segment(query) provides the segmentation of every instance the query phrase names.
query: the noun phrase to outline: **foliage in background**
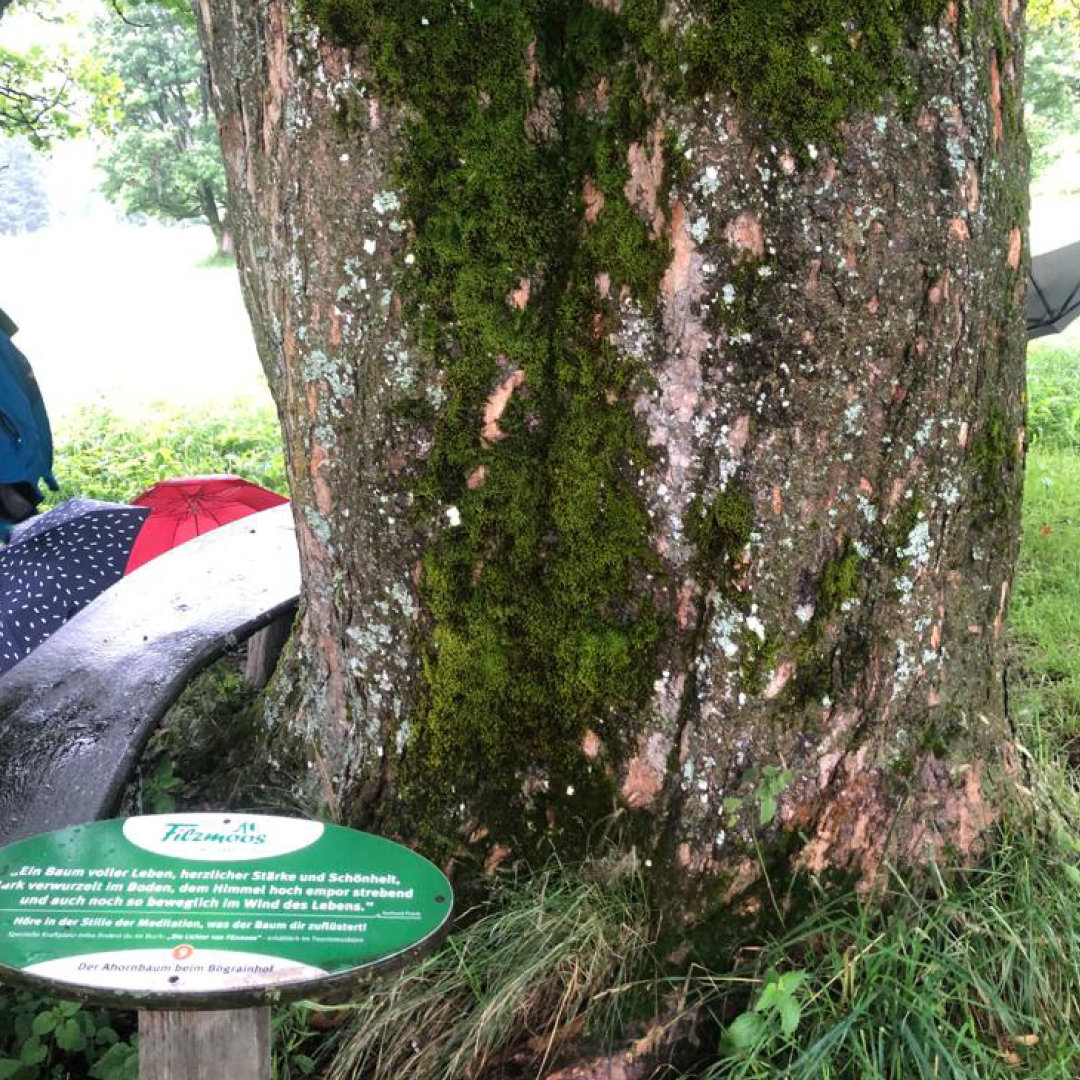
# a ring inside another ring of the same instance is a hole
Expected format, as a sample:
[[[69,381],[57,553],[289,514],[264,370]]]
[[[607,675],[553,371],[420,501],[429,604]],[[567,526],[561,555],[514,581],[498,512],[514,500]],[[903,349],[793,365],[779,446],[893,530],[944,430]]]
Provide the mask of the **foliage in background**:
[[[1060,157],[1061,149],[1053,145],[1065,137],[1080,131],[1080,10],[1074,0],[1034,0],[1028,12],[1028,36],[1025,60],[1025,122],[1032,149],[1032,174],[1035,179]]]
[[[38,149],[47,148],[55,139],[71,137],[79,129],[73,114],[75,79],[69,56],[48,55],[41,47],[33,47],[22,52],[0,45],[0,133],[6,136],[23,135]]]
[[[169,477],[229,472],[287,496],[280,429],[274,412],[237,402],[222,404],[219,410],[185,413],[163,406],[135,421],[112,413],[105,405],[87,407],[56,427],[54,472],[60,483],[60,492],[49,497],[52,504],[77,495],[109,501],[127,502],[151,484]]]
[[[120,86],[112,121],[100,124],[106,137],[98,163],[104,177],[102,192],[129,214],[151,216],[173,221],[204,220],[212,229],[220,252],[230,247],[225,210],[225,174],[216,128],[210,105],[207,78],[193,22],[171,6],[143,2],[133,22],[101,17],[92,23],[96,52],[105,70]]]
[[[39,154],[33,149],[25,135],[0,140],[0,234],[11,235],[34,231],[48,225],[50,216],[49,198],[44,179],[44,164]]]
[[[88,119],[112,107],[116,86],[92,56],[77,56],[65,45],[46,48],[36,44],[21,51],[0,44],[0,137],[24,136],[35,149],[48,149],[55,141],[70,138],[82,132]],[[71,22],[72,12],[64,10],[60,0],[18,0],[0,4],[0,14],[14,6],[45,23]]]

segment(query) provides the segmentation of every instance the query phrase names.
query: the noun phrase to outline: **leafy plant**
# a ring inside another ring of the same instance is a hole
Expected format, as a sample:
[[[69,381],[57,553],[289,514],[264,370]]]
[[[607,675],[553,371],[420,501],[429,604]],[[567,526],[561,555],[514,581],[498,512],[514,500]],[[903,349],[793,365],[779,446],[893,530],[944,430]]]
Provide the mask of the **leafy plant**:
[[[799,1025],[802,1010],[797,993],[807,977],[803,971],[792,971],[780,975],[774,974],[768,978],[753,1008],[743,1013],[732,1022],[724,1035],[736,1054],[755,1049],[764,1041],[778,1036],[786,1040],[794,1035]]]
[[[75,1002],[56,1001],[23,990],[0,990],[0,1080],[65,1080],[69,1077],[88,1076],[96,1080],[138,1080],[137,1035],[130,1031],[130,1019],[109,1010],[89,1009]]]
[[[183,786],[183,780],[174,774],[172,762],[167,758],[161,758],[152,774],[143,778],[141,786],[142,801],[145,811],[152,814],[170,813],[176,809],[175,795]]]
[[[319,1034],[310,1027],[311,1006],[300,1003],[276,1009],[272,1018],[271,1034],[273,1047],[271,1074],[272,1080],[295,1080],[313,1075],[316,1067],[315,1059],[306,1051],[314,1049],[312,1044]]]
[[[759,820],[761,825],[769,825],[773,820],[777,812],[779,797],[793,781],[795,775],[789,770],[785,770],[773,765],[767,765],[762,768],[760,781],[756,790],[759,809]]]

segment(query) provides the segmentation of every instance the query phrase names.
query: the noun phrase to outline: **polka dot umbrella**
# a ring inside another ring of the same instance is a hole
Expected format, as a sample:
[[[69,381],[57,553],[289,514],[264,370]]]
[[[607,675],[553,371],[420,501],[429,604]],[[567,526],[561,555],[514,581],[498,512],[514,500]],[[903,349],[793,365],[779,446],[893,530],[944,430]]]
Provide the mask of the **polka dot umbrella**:
[[[15,527],[8,544],[0,548],[0,674],[16,664],[107,588],[121,578],[135,539],[149,510],[76,497]]]

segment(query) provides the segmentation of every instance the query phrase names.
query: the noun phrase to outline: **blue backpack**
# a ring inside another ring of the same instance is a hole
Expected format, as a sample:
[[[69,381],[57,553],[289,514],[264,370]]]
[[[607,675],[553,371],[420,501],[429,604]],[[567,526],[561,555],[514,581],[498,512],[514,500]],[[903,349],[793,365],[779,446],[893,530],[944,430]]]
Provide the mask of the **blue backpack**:
[[[58,487],[52,473],[53,447],[50,426],[42,397],[29,363],[11,341],[15,326],[0,311],[0,535],[6,534],[7,526],[32,514],[44,496],[39,485],[43,482],[54,491]]]

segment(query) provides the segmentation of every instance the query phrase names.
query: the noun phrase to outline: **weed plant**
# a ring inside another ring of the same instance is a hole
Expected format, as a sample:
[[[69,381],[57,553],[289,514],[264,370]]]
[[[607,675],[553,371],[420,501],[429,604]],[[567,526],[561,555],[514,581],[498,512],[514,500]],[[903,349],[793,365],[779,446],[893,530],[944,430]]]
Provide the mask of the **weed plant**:
[[[110,1010],[86,1008],[75,1002],[58,1001],[21,990],[3,989],[0,993],[0,1080],[64,1080],[87,1077],[97,1080],[138,1080],[137,1037],[133,1014]]]

